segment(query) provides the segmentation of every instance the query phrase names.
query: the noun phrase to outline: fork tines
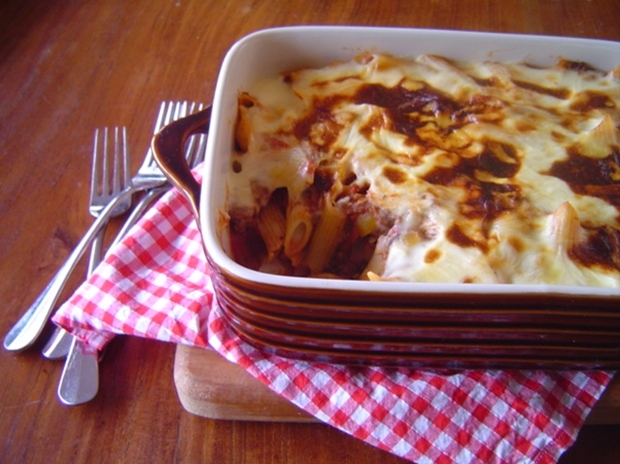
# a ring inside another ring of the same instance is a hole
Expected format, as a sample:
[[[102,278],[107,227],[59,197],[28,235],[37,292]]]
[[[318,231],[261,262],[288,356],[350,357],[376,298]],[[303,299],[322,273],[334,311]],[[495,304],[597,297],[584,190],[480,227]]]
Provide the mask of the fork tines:
[[[97,196],[110,196],[119,191],[130,182],[130,176],[127,156],[122,155],[127,152],[127,135],[125,127],[115,127],[111,130],[107,127],[95,130],[93,148],[93,157],[91,177],[90,200]],[[109,149],[110,139],[113,144],[112,150]],[[108,134],[112,131],[112,135]],[[110,168],[112,172],[110,176]]]

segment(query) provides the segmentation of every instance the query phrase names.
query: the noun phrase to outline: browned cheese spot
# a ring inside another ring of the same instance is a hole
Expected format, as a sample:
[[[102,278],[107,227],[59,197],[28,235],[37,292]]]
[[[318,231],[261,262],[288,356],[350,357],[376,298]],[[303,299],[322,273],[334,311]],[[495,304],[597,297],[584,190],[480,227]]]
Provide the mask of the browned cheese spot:
[[[584,91],[577,94],[570,106],[570,109],[582,113],[586,113],[596,109],[614,109],[616,105],[613,100],[606,95],[592,91]]]
[[[508,238],[508,242],[510,245],[516,252],[521,253],[525,251],[526,247],[522,240],[517,237],[512,236]]]
[[[333,107],[344,98],[340,96],[336,95],[324,99],[316,100],[312,106],[312,111],[307,115],[296,123],[293,129],[293,133],[297,140],[303,141],[307,141],[312,145],[323,150],[327,149],[337,138],[342,126],[335,121],[332,110]]]
[[[581,155],[577,148],[572,147],[567,150],[567,158],[561,161],[556,161],[546,174],[559,178],[568,184],[573,191],[579,194],[593,196],[600,198],[620,209],[620,183],[616,180],[620,172],[620,148],[613,147],[611,153],[606,158],[593,158]]]
[[[462,230],[457,224],[453,224],[446,232],[446,236],[449,241],[462,248],[477,248],[484,252],[488,251],[486,245],[471,238],[465,234]]]
[[[383,169],[383,174],[391,183],[396,184],[400,184],[404,183],[407,179],[407,175],[404,171],[394,166],[387,165]]]
[[[353,100],[357,104],[368,104],[385,109],[391,123],[390,129],[409,138],[411,143],[422,144],[423,142],[415,131],[427,123],[419,117],[423,115],[439,116],[441,113],[451,115],[460,109],[461,105],[439,91],[428,86],[415,90],[409,90],[399,85],[389,88],[379,84],[366,84],[359,89]]]
[[[576,61],[565,59],[560,59],[558,63],[559,68],[568,70],[577,71],[578,73],[587,72],[596,72],[596,69],[589,64],[585,62],[581,61]]]
[[[435,249],[431,249],[426,253],[424,257],[424,261],[429,264],[436,262],[441,257],[441,253],[440,251]]]
[[[620,230],[609,227],[600,227],[593,230],[588,230],[588,236],[586,240],[578,243],[572,247],[568,251],[569,256],[574,260],[583,264],[587,267],[592,267],[596,265],[607,268],[620,270]]]
[[[560,99],[565,99],[569,98],[571,93],[568,89],[560,88],[553,88],[541,86],[540,85],[529,82],[517,80],[513,80],[513,83],[519,87],[528,90],[538,93],[551,96]]]

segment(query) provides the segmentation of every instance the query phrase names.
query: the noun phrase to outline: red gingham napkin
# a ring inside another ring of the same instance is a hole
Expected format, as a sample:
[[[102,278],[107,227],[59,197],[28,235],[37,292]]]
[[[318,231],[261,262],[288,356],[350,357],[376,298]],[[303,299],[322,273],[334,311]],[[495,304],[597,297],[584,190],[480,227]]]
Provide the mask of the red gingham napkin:
[[[227,324],[215,301],[200,236],[187,203],[177,191],[165,195],[107,257],[95,272],[55,314],[53,321],[100,349],[116,334],[126,334],[203,347],[210,345],[228,359],[241,365],[252,375],[281,395],[320,420],[370,444],[417,463],[554,463],[574,441],[583,422],[613,376],[609,372],[466,371],[443,375],[417,370],[346,366],[295,361],[267,354],[241,341]]]

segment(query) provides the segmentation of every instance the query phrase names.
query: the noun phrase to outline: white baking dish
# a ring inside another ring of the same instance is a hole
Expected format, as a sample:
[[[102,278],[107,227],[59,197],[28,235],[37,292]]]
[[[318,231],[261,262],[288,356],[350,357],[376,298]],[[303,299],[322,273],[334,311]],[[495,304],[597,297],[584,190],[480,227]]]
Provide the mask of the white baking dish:
[[[358,27],[303,26],[259,31],[242,39],[230,49],[221,67],[212,106],[203,187],[199,194],[195,185],[186,186],[186,173],[180,176],[172,170],[173,181],[189,194],[196,208],[208,258],[214,270],[214,286],[225,311],[228,306],[231,322],[241,335],[254,343],[286,355],[364,363],[403,364],[402,350],[390,348],[390,341],[403,331],[393,331],[394,324],[418,326],[419,310],[435,312],[433,318],[425,320],[424,326],[444,330],[457,324],[460,335],[444,342],[463,354],[461,366],[499,365],[561,367],[620,367],[620,289],[540,285],[377,282],[277,276],[252,270],[238,264],[231,257],[221,211],[226,211],[226,178],[231,168],[230,155],[234,148],[234,130],[239,92],[248,88],[259,79],[303,67],[319,67],[337,60],[349,60],[363,51],[380,52],[412,58],[423,53],[437,54],[457,60],[525,61],[534,65],[552,65],[559,57],[584,62],[605,71],[620,64],[620,42],[570,38],[433,30]],[[330,339],[349,342],[350,326],[361,322],[377,329],[375,357],[366,352],[341,349],[304,352],[304,344],[286,343],[285,327],[301,319],[305,325],[299,340],[322,336],[313,320],[336,324]],[[503,358],[494,357],[491,339],[507,327],[524,328],[522,344],[532,342],[527,337],[528,330],[549,328],[567,334],[582,355],[580,361],[571,364],[570,359],[559,359],[567,344],[551,344],[547,354],[543,345],[539,356],[520,352],[518,339],[512,354]],[[475,351],[477,361],[468,364],[469,348],[477,330],[481,334]],[[183,128],[184,136],[201,128],[205,118]],[[393,323],[382,326],[381,321],[387,314]],[[604,347],[596,342],[603,332],[606,340]],[[455,314],[464,314],[461,326]],[[580,322],[591,318],[593,322],[584,326]],[[424,363],[420,360],[416,349],[416,366]],[[269,325],[274,316],[279,322],[275,326]],[[256,333],[269,333],[263,340]],[[283,340],[279,346],[269,340]],[[442,362],[432,361],[432,365],[441,366]]]

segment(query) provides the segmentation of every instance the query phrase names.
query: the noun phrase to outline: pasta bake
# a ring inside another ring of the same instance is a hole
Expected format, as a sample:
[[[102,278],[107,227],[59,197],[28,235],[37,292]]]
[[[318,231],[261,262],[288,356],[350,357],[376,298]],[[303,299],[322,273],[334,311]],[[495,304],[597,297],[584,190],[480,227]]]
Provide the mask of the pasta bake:
[[[553,67],[540,68],[523,63],[455,62],[432,54],[410,59],[365,52],[352,61],[335,63],[320,69],[299,69],[264,80],[239,95],[232,172],[227,183],[227,217],[234,260],[250,268],[283,275],[420,282],[489,283],[530,283],[611,287],[620,287],[620,66],[608,73],[597,70],[584,63],[561,60]]]

